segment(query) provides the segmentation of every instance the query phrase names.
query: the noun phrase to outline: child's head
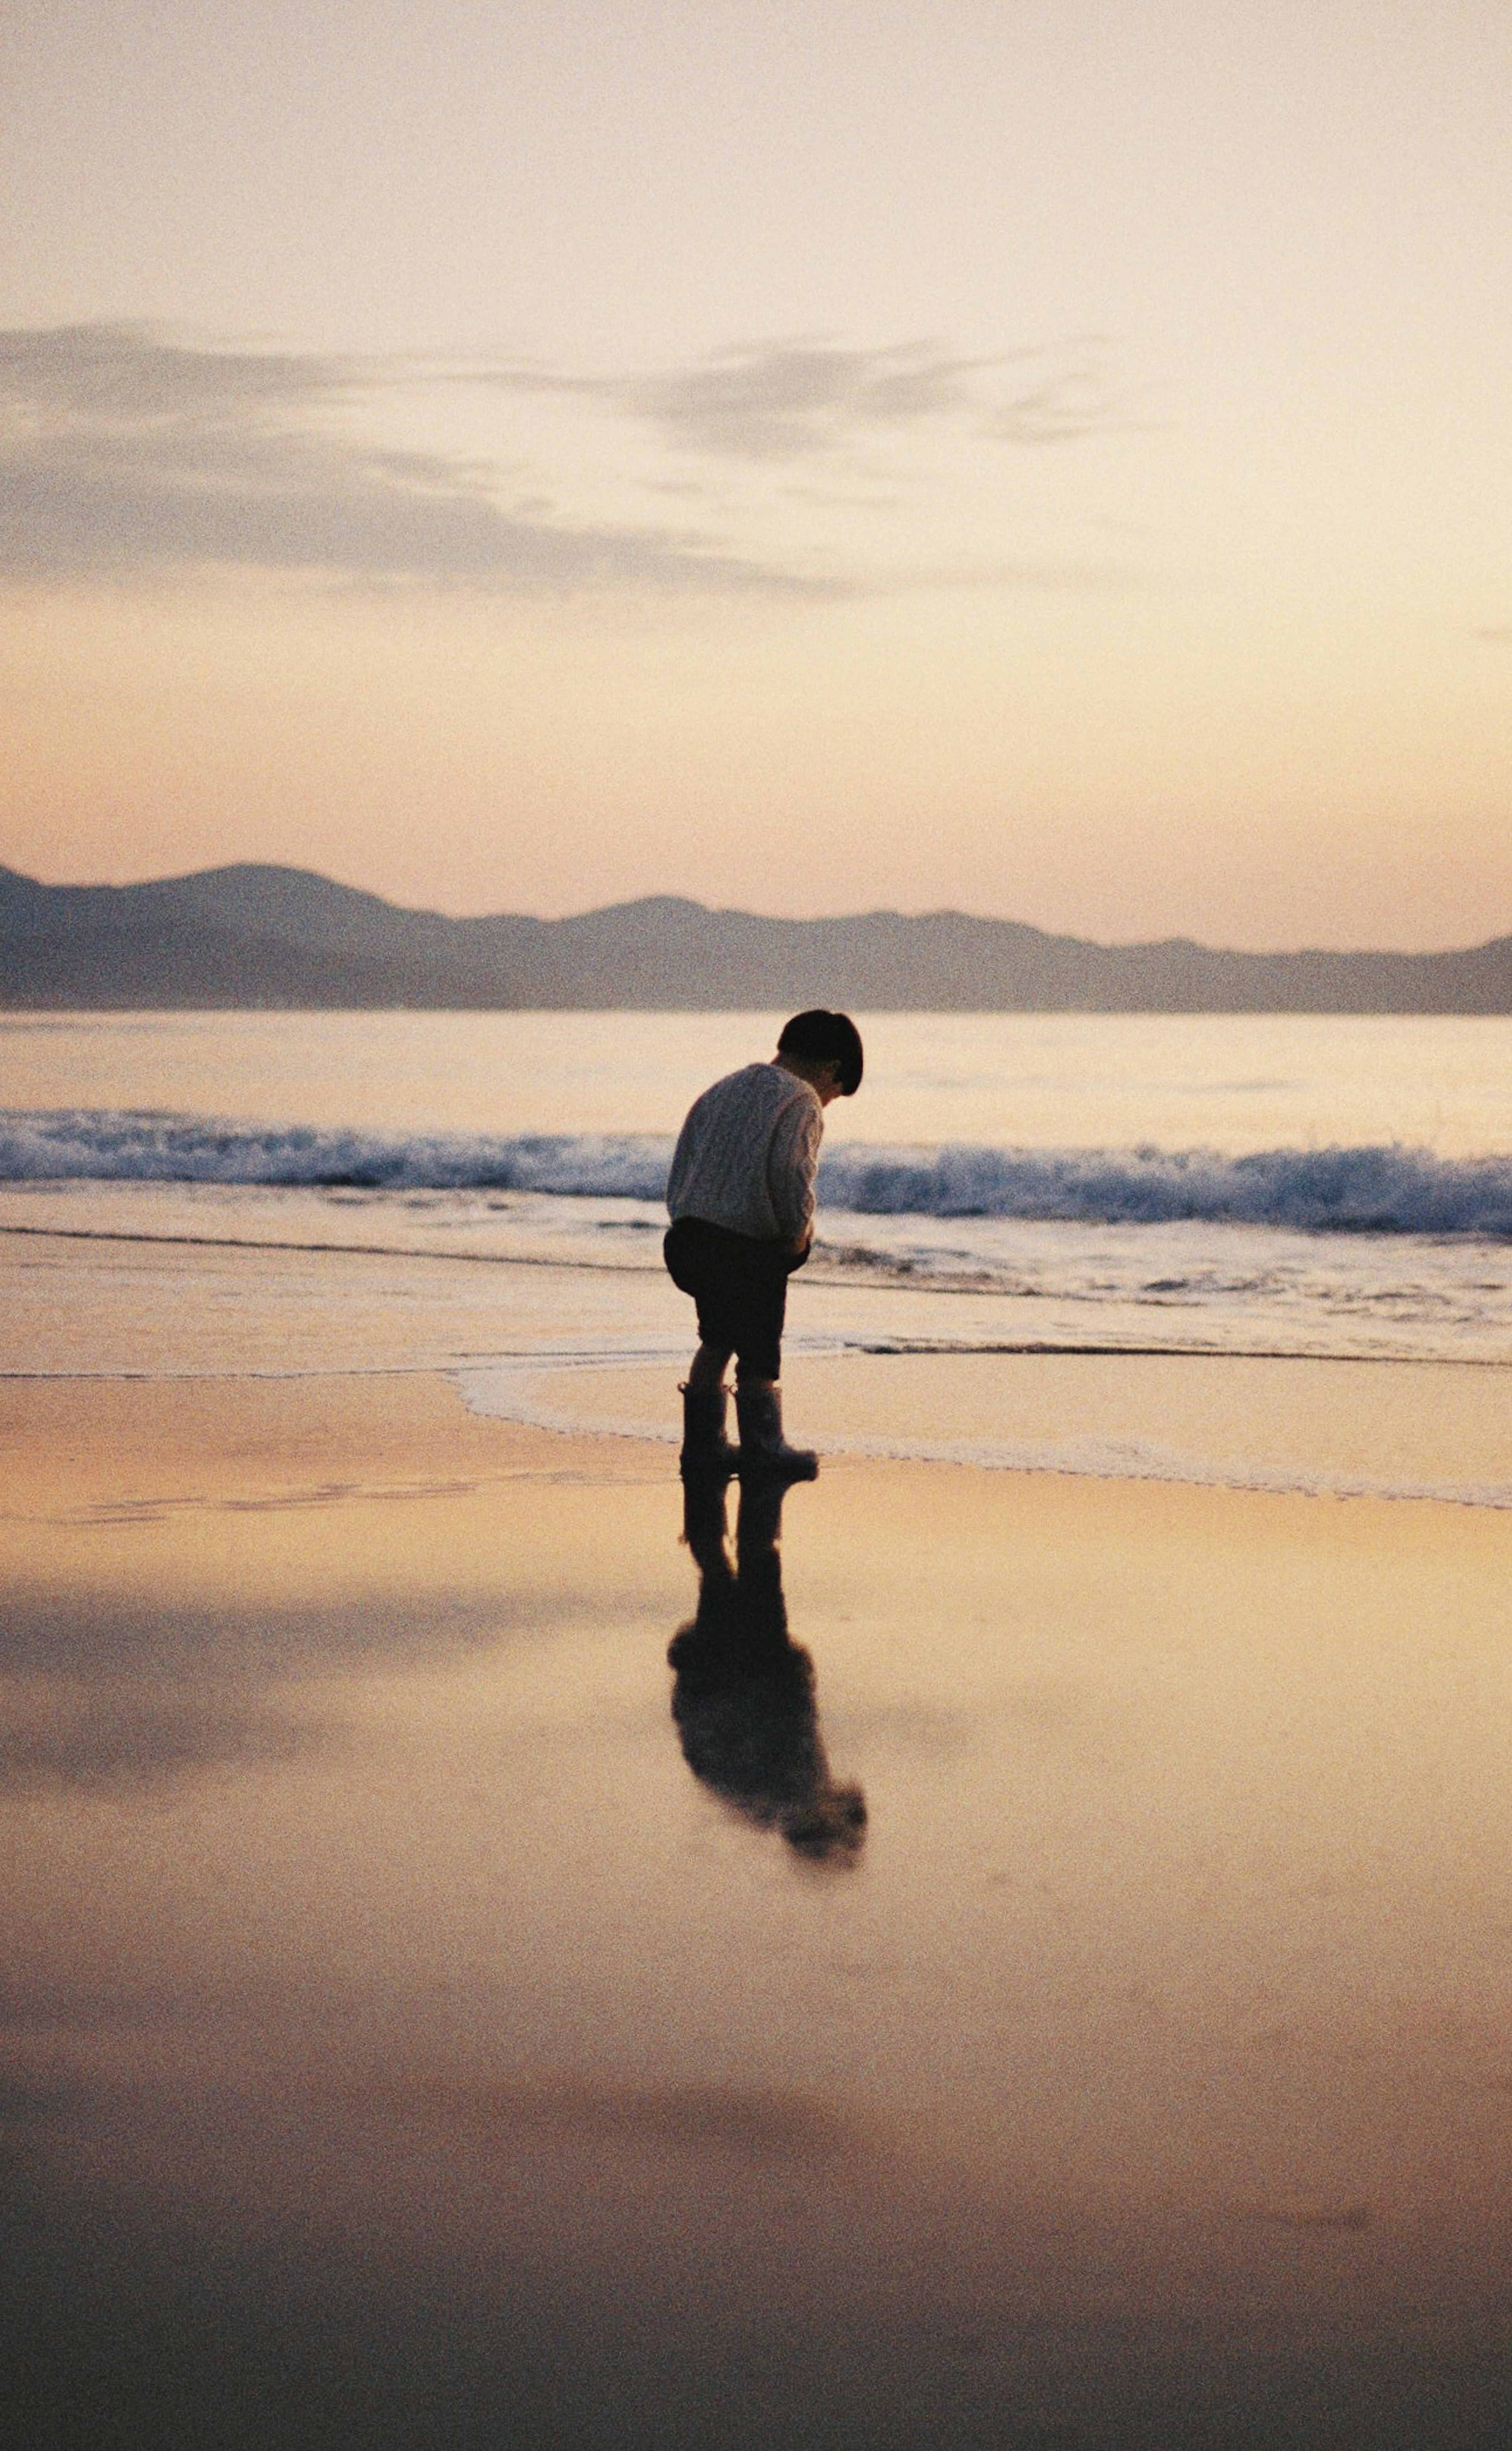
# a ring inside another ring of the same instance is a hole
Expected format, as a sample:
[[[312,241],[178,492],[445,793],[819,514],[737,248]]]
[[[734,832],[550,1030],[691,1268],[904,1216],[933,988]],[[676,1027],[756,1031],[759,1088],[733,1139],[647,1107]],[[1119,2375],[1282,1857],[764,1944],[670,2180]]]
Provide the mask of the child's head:
[[[860,1034],[848,1015],[815,1008],[799,1013],[786,1022],[778,1041],[777,1055],[795,1060],[806,1069],[833,1066],[836,1094],[853,1096],[862,1082],[864,1055]]]

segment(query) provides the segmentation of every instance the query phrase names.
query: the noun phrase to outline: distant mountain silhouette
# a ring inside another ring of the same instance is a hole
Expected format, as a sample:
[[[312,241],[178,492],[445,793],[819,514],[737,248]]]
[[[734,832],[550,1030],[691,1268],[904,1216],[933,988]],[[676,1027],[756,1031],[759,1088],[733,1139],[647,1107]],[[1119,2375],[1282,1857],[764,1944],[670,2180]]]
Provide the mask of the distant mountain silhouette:
[[[554,922],[514,915],[459,919],[401,908],[307,871],[246,864],[123,887],[50,887],[0,867],[0,1006],[14,1009],[775,1009],[819,1003],[862,1010],[1500,1013],[1512,1011],[1512,936],[1462,951],[1424,954],[1324,951],[1247,955],[1180,939],[1112,947],[949,911],[912,917],[887,912],[808,921],[771,919],[660,895]]]

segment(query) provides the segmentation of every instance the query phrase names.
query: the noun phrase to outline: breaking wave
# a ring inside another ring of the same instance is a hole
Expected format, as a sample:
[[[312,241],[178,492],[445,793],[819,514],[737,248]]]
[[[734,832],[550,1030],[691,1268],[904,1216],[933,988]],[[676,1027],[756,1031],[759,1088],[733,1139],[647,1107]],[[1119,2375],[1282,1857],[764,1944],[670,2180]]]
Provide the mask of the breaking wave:
[[[338,1189],[519,1191],[660,1201],[674,1144],[661,1137],[567,1135],[389,1134],[345,1128],[262,1125],[135,1111],[0,1112],[0,1181],[160,1182]]]
[[[1427,1150],[1389,1146],[1307,1149],[1285,1148],[1229,1157],[1210,1150],[945,1148],[935,1151],[844,1149],[825,1167],[824,1195],[832,1205],[864,1213],[995,1217],[1090,1224],[1224,1223],[1318,1231],[1504,1238],[1512,1235],[1512,1156],[1445,1160]]]
[[[1228,1223],[1315,1231],[1512,1239],[1512,1155],[1454,1160],[1403,1146],[1278,1149],[1232,1157],[1208,1150],[850,1147],[835,1148],[823,1164],[819,1193],[828,1207],[865,1215],[973,1217],[1103,1224]],[[306,1127],[271,1127],[147,1111],[0,1112],[0,1181],[156,1182],[409,1191],[490,1190],[658,1202],[673,1144],[658,1136],[397,1134]]]

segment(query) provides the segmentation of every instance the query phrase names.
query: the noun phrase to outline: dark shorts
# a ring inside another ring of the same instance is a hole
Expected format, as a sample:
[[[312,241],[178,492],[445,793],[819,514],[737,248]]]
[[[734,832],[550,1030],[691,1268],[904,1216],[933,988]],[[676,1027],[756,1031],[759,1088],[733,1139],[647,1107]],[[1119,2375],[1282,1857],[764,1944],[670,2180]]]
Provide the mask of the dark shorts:
[[[776,1380],[780,1377],[780,1342],[783,1330],[788,1276],[808,1256],[795,1257],[778,1242],[746,1237],[697,1218],[676,1220],[664,1239],[664,1261],[676,1285],[696,1299],[699,1335],[704,1343],[737,1356],[737,1379]]]

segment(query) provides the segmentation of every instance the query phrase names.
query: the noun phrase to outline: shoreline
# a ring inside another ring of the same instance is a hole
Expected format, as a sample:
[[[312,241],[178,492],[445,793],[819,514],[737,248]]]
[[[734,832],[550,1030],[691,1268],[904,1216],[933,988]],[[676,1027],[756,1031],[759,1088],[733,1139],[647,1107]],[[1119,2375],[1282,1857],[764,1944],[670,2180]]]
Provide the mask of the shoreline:
[[[88,1244],[414,1261],[436,1265],[536,1269],[662,1280],[661,1265],[530,1253],[445,1250],[407,1245],[88,1227],[0,1223],[0,1237]],[[1512,1356],[1318,1350],[1302,1345],[1233,1345],[1001,1338],[952,1344],[944,1339],[875,1349],[898,1358],[1034,1356],[1258,1362],[1512,1371]],[[868,1272],[866,1293],[959,1300],[993,1299],[995,1289],[974,1283],[927,1282],[901,1276],[892,1280]],[[854,1281],[841,1269],[825,1269],[820,1247],[815,1254],[821,1265],[807,1277],[809,1286],[851,1291]]]
[[[484,1361],[413,1360],[190,1364],[0,1366],[0,1390],[222,1390],[234,1401],[238,1389],[340,1390],[380,1382],[393,1389],[431,1382],[472,1420],[554,1441],[556,1447],[638,1451],[659,1468],[681,1437],[675,1407],[675,1366],[665,1359],[557,1357],[527,1350]],[[795,1435],[818,1441],[821,1463],[833,1472],[871,1463],[982,1476],[991,1480],[1051,1481],[1225,1493],[1235,1497],[1398,1508],[1429,1507],[1493,1516],[1512,1513],[1512,1482],[1395,1480],[1247,1459],[1229,1464],[1138,1439],[1068,1435],[1042,1444],[999,1438],[932,1440],[917,1430],[870,1433],[846,1424],[831,1401],[818,1426],[813,1418],[826,1378],[854,1356],[795,1355],[787,1379]],[[1129,1362],[1209,1365],[1198,1378],[1231,1387],[1291,1357],[1129,1353],[1103,1348],[1029,1348],[1008,1353],[891,1356],[937,1397],[962,1363],[1112,1363],[1115,1382]],[[1448,1380],[1456,1364],[1380,1363],[1410,1382],[1421,1373]],[[1307,1369],[1350,1370],[1343,1358],[1299,1357]],[[1227,1406],[1230,1422],[1247,1418],[1242,1402]],[[1064,1403],[1070,1393],[1062,1371],[1055,1392]]]
[[[1504,1512],[1512,1508],[1512,1455],[1500,1386],[1477,1365],[1381,1360],[1362,1364],[1364,1388],[1346,1358],[1130,1352],[1121,1348],[817,1353],[795,1345],[784,1367],[793,1432],[835,1461],[889,1461],[1014,1476],[1128,1482]],[[662,1360],[517,1357],[460,1365],[452,1374],[465,1400],[478,1413],[554,1430],[676,1443],[679,1436],[673,1372]]]
[[[1263,1491],[1503,1511],[1512,1508],[1512,1460],[1500,1364],[1478,1353],[1424,1360],[1383,1354],[1251,1352],[995,1332],[991,1304],[972,1342],[943,1332],[962,1320],[962,1304],[895,1298],[884,1307],[845,1284],[815,1283],[794,1301],[785,1371],[793,1433],[835,1461],[870,1457],[1017,1475]],[[605,1265],[592,1253],[494,1255],[453,1266],[450,1254],[224,1238],[194,1243],[101,1233],[96,1240],[40,1233],[0,1238],[0,1384],[159,1382],[307,1382],[333,1371],[355,1384],[429,1371],[445,1377],[474,1410],[563,1432],[669,1443],[679,1436],[677,1388],[690,1350],[687,1307],[658,1266]]]

